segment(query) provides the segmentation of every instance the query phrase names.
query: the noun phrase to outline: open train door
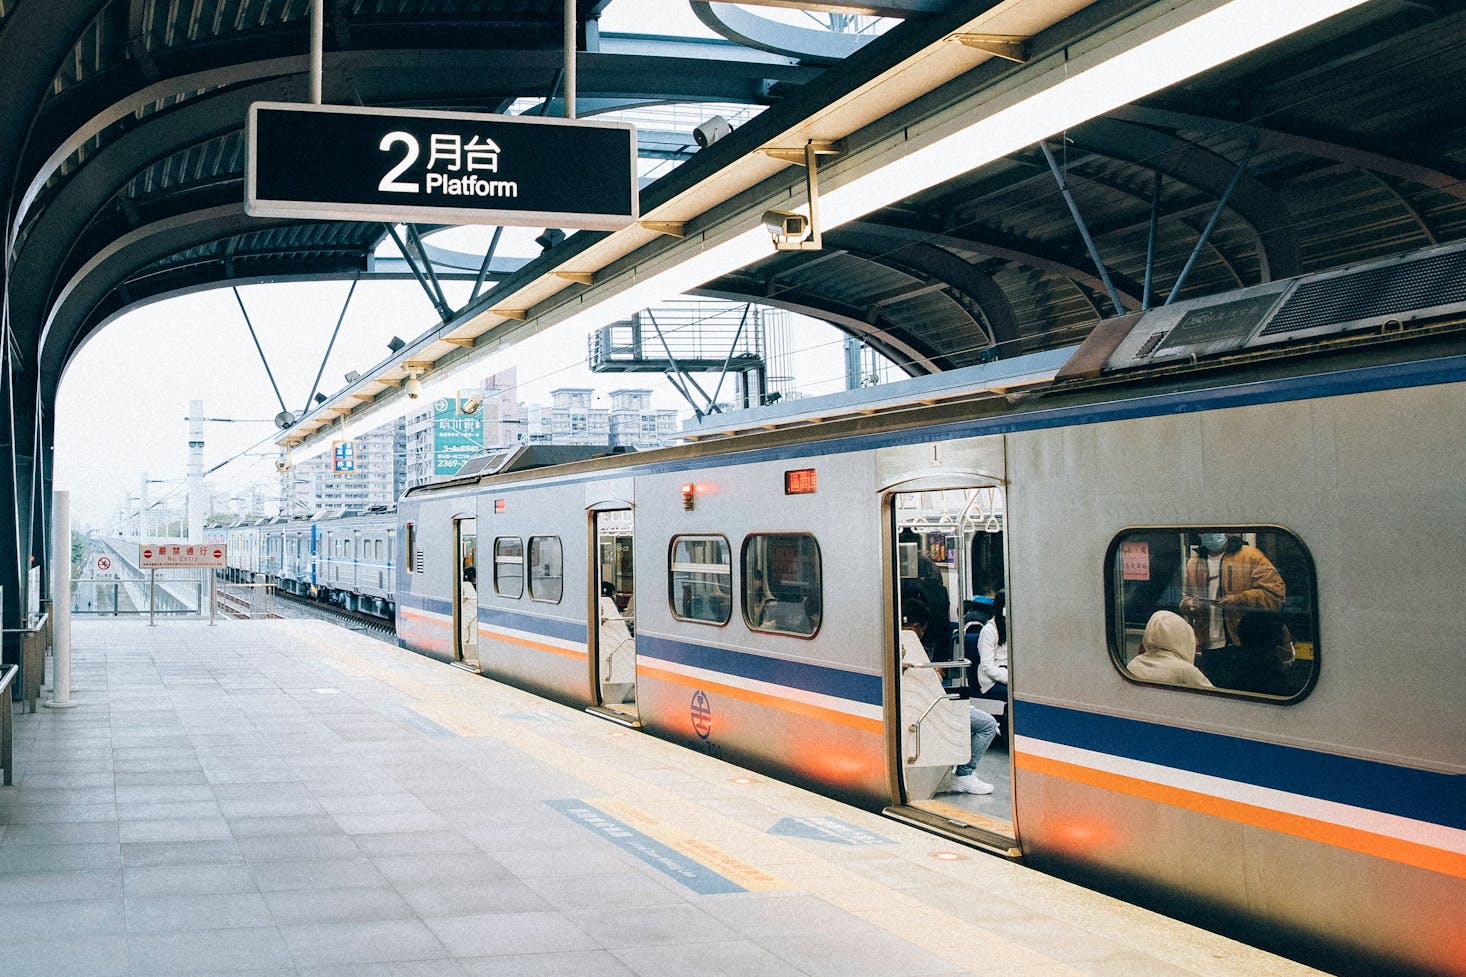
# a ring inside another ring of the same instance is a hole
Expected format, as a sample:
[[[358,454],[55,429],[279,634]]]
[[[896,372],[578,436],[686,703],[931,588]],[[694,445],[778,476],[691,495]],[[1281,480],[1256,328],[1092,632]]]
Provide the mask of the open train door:
[[[894,798],[886,814],[1016,857],[1017,851],[1008,724],[1012,704],[1005,685],[992,682],[995,664],[990,661],[986,679],[979,671],[979,638],[1006,583],[1006,498],[1001,437],[942,445],[904,446],[882,461],[883,481],[885,575],[890,596],[888,686],[896,691],[887,705]]]
[[[475,671],[479,671],[478,630],[477,562],[476,557],[477,540],[476,517],[461,516],[454,519],[454,546],[456,571],[454,577],[455,636],[454,643],[455,656],[453,664]]]
[[[634,516],[631,508],[594,509],[590,512],[592,551],[588,562],[592,570],[592,585],[590,643],[596,703],[592,711],[626,725],[637,725],[639,721],[636,699],[636,640],[634,551],[633,546]]]

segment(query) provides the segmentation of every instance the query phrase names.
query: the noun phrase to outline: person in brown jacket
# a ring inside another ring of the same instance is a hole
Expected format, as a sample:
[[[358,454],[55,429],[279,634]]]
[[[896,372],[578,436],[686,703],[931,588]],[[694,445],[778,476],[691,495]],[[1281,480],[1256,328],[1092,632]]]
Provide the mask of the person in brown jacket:
[[[1200,546],[1195,546],[1185,568],[1182,599],[1178,608],[1195,630],[1198,652],[1195,664],[1217,688],[1247,689],[1246,676],[1237,675],[1240,622],[1248,612],[1278,612],[1287,593],[1285,583],[1267,557],[1240,537],[1219,532],[1200,533]]]

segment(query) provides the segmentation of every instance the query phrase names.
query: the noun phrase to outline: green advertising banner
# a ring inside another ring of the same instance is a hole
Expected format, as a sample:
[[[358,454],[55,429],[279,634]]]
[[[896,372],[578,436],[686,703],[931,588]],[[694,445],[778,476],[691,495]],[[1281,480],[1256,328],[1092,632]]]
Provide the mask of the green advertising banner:
[[[434,402],[434,475],[456,475],[465,462],[483,452],[483,425],[481,407],[475,404],[473,411],[466,413],[460,410],[460,402],[452,398],[440,398]]]

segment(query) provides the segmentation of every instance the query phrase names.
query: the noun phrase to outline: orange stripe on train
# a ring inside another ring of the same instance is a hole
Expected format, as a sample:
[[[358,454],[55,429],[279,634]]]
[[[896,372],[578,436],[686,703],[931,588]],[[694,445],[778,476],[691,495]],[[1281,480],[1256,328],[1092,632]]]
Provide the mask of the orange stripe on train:
[[[533,640],[480,628],[480,635],[498,641],[573,659],[584,659],[587,653],[583,650],[570,649]]]
[[[1196,812],[1305,839],[1453,877],[1466,878],[1466,855],[1321,820],[1069,763],[1020,751],[1013,760],[1017,768],[1092,787]]]
[[[638,676],[653,678],[692,689],[713,692],[730,698],[795,714],[821,722],[841,725],[862,732],[881,735],[885,725],[879,720],[857,716],[822,707],[726,685],[646,666],[638,661]]]

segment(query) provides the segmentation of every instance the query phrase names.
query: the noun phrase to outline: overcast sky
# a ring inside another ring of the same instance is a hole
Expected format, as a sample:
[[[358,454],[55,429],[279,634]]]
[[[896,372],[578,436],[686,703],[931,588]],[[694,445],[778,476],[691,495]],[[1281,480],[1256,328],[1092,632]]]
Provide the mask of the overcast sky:
[[[205,424],[205,470],[258,446],[211,478],[215,484],[275,483],[272,418],[282,409],[232,290],[226,287],[136,308],[102,329],[75,355],[63,378],[57,403],[56,488],[71,491],[73,518],[78,525],[103,526],[129,495],[137,495],[143,476],[156,481],[148,491],[153,500],[171,491],[179,501],[187,462],[189,401],[203,399],[205,417],[237,419]],[[286,407],[297,414],[304,407],[350,285],[342,282],[244,286],[239,291]],[[321,378],[320,390],[328,395],[344,386],[346,371],[364,371],[387,356],[386,342],[395,335],[409,341],[436,322],[436,315],[415,281],[358,285]],[[547,333],[519,352],[498,357],[484,373],[517,366],[522,400],[548,403],[548,390],[558,386],[653,386],[655,406],[686,411],[688,405],[655,375],[592,377],[584,368],[585,338]],[[711,36],[683,0],[616,0],[602,17],[602,31]],[[798,372],[813,393],[838,388],[841,368],[838,338],[830,329],[799,329],[797,344],[818,350],[802,358]],[[530,241],[537,230],[509,229],[498,253],[531,256],[539,251]],[[457,306],[466,297],[468,285],[450,286],[450,301]],[[793,11],[768,12],[787,18]]]

